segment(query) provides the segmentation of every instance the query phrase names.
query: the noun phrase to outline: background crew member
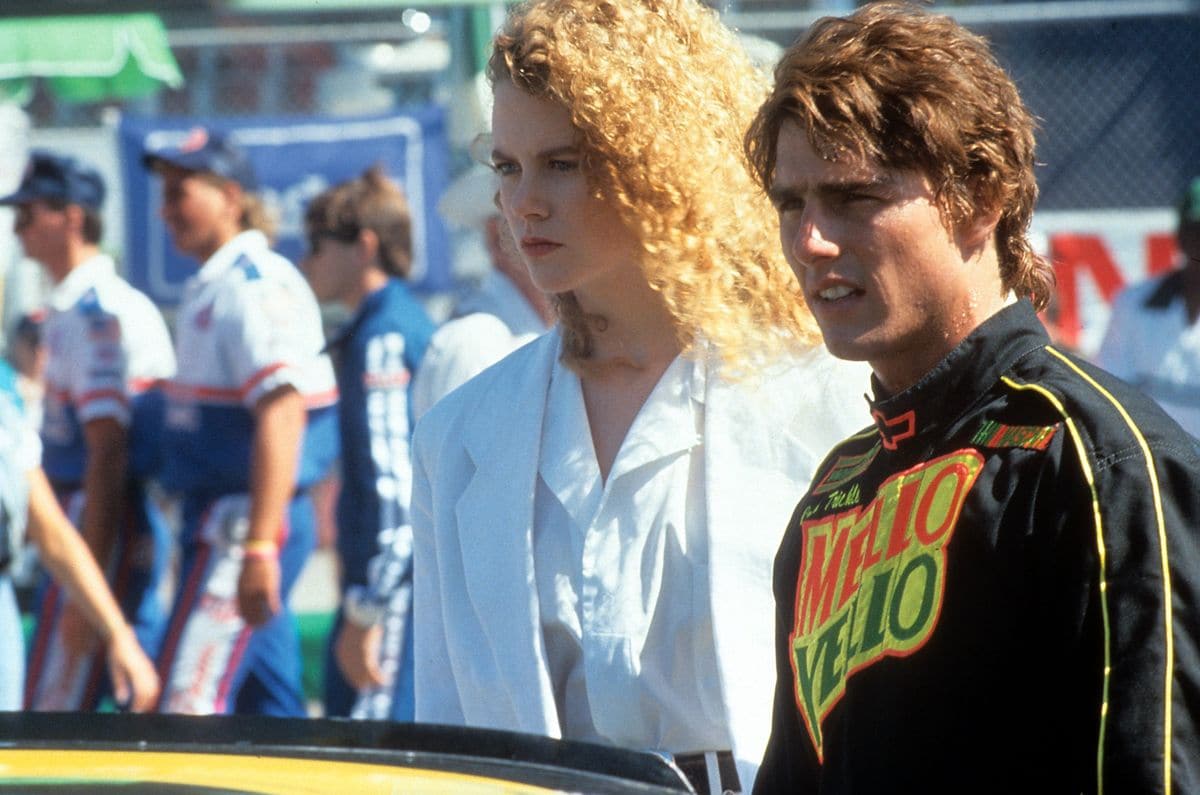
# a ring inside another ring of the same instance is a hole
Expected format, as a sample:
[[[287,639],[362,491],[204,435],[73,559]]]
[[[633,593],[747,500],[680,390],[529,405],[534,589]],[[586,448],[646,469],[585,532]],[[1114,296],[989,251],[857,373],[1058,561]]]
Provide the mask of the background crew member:
[[[269,248],[262,206],[252,194],[254,175],[245,153],[226,137],[197,128],[179,147],[146,153],[143,163],[162,177],[162,214],[175,246],[202,265],[187,283],[177,312],[175,337],[179,374],[169,385],[163,473],[164,485],[182,495],[181,581],[159,663],[163,678],[162,709],[169,712],[304,715],[299,642],[294,620],[286,606],[287,595],[315,543],[315,518],[306,488],[323,477],[337,453],[336,388],[330,361],[321,352],[324,343],[318,306],[300,271]]]
[[[313,198],[305,212],[310,251],[302,266],[318,300],[340,303],[353,316],[330,344],[339,385],[339,427],[342,440],[341,489],[336,509],[343,598],[332,636],[337,667],[359,693],[355,704],[337,704],[336,686],[327,681],[327,714],[351,714],[356,718],[412,720],[414,716],[411,607],[412,593],[412,547],[409,505],[412,483],[410,451],[411,380],[433,333],[433,324],[403,283],[412,267],[411,222],[408,204],[400,188],[376,167]]]
[[[174,374],[174,356],[165,323],[155,304],[117,275],[113,260],[99,251],[105,186],[98,172],[72,158],[46,152],[34,152],[20,187],[0,203],[17,206],[15,229],[27,256],[37,261],[53,283],[42,327],[46,351],[44,404],[42,414],[43,468],[64,507],[85,538],[144,648],[153,653],[159,642],[166,615],[159,593],[168,558],[170,538],[164,519],[143,485],[156,466],[163,408],[158,382]],[[99,704],[105,683],[102,648],[82,612],[51,582],[43,594],[28,668],[25,707],[48,710],[93,709]]]

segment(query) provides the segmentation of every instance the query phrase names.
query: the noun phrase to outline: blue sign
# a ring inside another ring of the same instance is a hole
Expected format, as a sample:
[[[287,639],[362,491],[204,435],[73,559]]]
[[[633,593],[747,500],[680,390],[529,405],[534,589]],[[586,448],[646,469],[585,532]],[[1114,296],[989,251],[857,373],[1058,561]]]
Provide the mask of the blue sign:
[[[162,306],[178,304],[185,280],[197,272],[198,263],[175,250],[159,213],[162,181],[141,166],[143,152],[179,145],[197,125],[223,132],[245,150],[254,166],[260,196],[279,222],[274,248],[295,263],[305,254],[304,212],[309,200],[329,187],[355,177],[377,163],[404,188],[412,213],[413,267],[411,281],[418,292],[450,290],[453,280],[446,232],[435,208],[449,178],[449,152],[442,110],[432,105],[397,115],[364,118],[238,119],[212,124],[193,119],[123,117],[119,131],[122,176],[126,190],[125,271],[128,280]]]

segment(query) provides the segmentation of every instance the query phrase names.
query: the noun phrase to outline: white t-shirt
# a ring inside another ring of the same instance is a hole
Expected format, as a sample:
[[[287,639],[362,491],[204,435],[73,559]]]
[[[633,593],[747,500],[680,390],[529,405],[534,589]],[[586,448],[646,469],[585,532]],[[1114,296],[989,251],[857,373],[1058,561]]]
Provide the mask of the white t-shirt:
[[[1097,356],[1097,363],[1103,368],[1145,392],[1193,436],[1200,436],[1200,324],[1189,324],[1182,294],[1172,290],[1172,273],[1165,276],[1138,283],[1121,292],[1114,302],[1108,328]]]
[[[117,275],[112,259],[100,253],[75,268],[52,290],[43,332],[47,350],[43,409],[40,430],[45,447],[43,465],[49,478],[58,485],[78,483],[83,479],[88,455],[84,427],[93,420],[110,418],[130,429],[131,472],[146,468],[157,458],[158,432],[157,412],[150,401],[142,399],[148,391],[175,373],[175,359],[170,336],[160,311],[148,298]]]

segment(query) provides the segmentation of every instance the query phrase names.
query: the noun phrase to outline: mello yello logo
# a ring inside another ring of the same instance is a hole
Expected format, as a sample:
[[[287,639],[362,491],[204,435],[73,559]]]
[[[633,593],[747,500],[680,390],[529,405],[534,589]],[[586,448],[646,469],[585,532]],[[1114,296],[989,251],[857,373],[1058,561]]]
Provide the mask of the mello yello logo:
[[[790,643],[796,701],[819,757],[823,760],[822,721],[844,693],[848,676],[885,656],[906,656],[922,646],[931,633],[940,611],[945,578],[945,548],[953,535],[965,498],[983,466],[983,458],[976,450],[962,450],[892,476],[881,485],[874,500],[864,508],[859,507],[802,523],[804,545],[796,594],[795,621]]]

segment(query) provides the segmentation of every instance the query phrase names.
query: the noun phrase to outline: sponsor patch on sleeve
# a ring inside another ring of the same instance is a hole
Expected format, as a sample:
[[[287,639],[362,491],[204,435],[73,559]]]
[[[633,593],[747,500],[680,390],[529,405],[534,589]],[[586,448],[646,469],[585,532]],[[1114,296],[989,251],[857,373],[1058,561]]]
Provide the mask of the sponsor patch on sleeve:
[[[986,448],[1022,448],[1042,451],[1047,448],[1057,432],[1061,423],[1048,426],[1028,426],[1008,425],[991,420],[983,420],[971,440],[972,444]]]
[[[880,444],[876,443],[868,452],[858,455],[840,455],[819,483],[813,487],[812,493],[816,495],[823,494],[851,481],[867,469],[880,451]]]

